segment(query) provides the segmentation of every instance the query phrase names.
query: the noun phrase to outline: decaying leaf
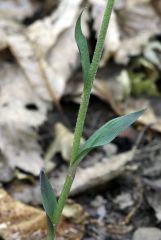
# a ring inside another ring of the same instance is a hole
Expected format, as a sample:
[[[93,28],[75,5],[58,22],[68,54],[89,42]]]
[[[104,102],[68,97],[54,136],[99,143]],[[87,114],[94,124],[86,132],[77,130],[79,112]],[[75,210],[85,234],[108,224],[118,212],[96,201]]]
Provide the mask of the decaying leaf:
[[[71,190],[71,196],[75,195],[96,187],[101,186],[107,183],[121,174],[125,171],[128,164],[133,158],[133,151],[130,151],[125,153],[110,157],[111,158],[103,158],[100,162],[100,160],[88,167],[84,168],[83,167],[79,167]],[[67,168],[63,167],[59,170],[59,175],[55,174],[50,178],[50,182],[54,185],[57,195],[59,195],[66,175]]]
[[[7,194],[4,190],[0,189],[0,237],[5,240],[45,240],[46,238],[47,231],[46,216],[44,212],[40,210],[21,203],[16,201]],[[61,221],[60,225],[58,229],[58,237],[57,235],[58,240],[73,240],[77,239],[79,240],[82,238],[86,219],[87,215],[83,209],[80,205],[73,202],[69,201],[65,209],[64,216]],[[70,223],[65,220],[70,218]]]
[[[55,139],[53,143],[50,145],[45,156],[45,162],[46,168],[49,172],[53,167],[53,164],[50,163],[50,161],[54,156],[57,153],[61,153],[62,156],[65,161],[69,161],[70,159],[71,151],[74,137],[73,133],[68,130],[63,124],[59,123],[57,123],[54,128],[54,135]],[[84,141],[82,138],[81,142],[83,143]]]
[[[36,127],[40,126],[44,122],[46,118],[46,106],[35,94],[32,89],[28,84],[26,80],[23,76],[21,69],[19,69],[17,65],[11,64],[4,64],[2,69],[0,71],[0,80],[1,78],[0,87],[0,112],[1,116],[0,123],[0,143],[1,157],[8,161],[9,166],[13,169],[17,167],[35,175],[38,175],[43,165],[43,161],[41,155],[41,151],[40,147],[37,142],[38,138],[36,131]]]
[[[39,5],[38,1],[24,0],[17,0],[19,1],[11,0],[1,0],[0,5],[0,18],[8,18],[16,20],[22,20],[28,17],[30,17],[38,10],[39,6]]]
[[[1,34],[0,43],[0,50],[2,50],[6,48],[7,48],[8,45],[7,40],[8,36],[12,35],[22,30],[23,29],[22,25],[9,19],[1,18],[0,19],[0,36]]]
[[[161,121],[160,102],[160,97],[155,97],[153,98],[141,98],[135,99],[131,98],[126,101],[126,104],[122,104],[122,110],[126,113],[130,112],[135,109],[135,110],[139,108],[146,108],[146,110],[144,114],[142,115],[138,121],[140,123],[146,126],[148,126],[152,129],[156,131],[161,132]]]
[[[94,83],[93,93],[101,99],[110,104],[115,111],[117,113],[121,115],[121,110],[118,104],[118,102],[125,100],[130,94],[131,92],[131,86],[130,79],[128,73],[125,69],[120,69],[116,67],[112,67],[111,65],[111,69],[102,74],[102,76],[99,76],[97,77],[95,82]]]
[[[59,152],[61,152],[63,159],[67,161],[70,160],[70,155],[72,146],[73,138],[74,138],[73,133],[70,132],[65,126],[60,123],[57,123],[54,128],[55,141],[52,144],[49,148],[47,152],[46,159],[46,161],[50,161],[55,154]]]
[[[43,161],[41,155],[41,149],[37,142],[38,138],[36,130],[46,119],[47,110],[51,107],[50,102],[53,101],[57,104],[64,91],[68,79],[74,70],[78,65],[77,56],[78,58],[78,51],[74,39],[74,28],[76,19],[79,13],[82,0],[76,0],[73,6],[73,1],[68,1],[64,0],[60,2],[58,9],[49,16],[41,20],[36,21],[28,27],[23,27],[15,23],[15,24],[8,21],[0,21],[2,27],[2,37],[0,41],[0,49],[4,51],[9,48],[13,58],[18,64],[13,63],[8,65],[1,63],[0,82],[1,93],[0,102],[0,112],[2,116],[0,123],[0,131],[1,137],[0,144],[0,148],[2,155],[8,162],[12,169],[16,167],[33,174],[37,176],[43,166]]]
[[[108,68],[103,68],[99,71],[94,83],[92,91],[93,94],[104,101],[110,104],[114,110],[118,115],[122,115],[123,113],[120,108],[118,102],[125,100],[130,95],[131,91],[131,85],[129,76],[128,71],[121,67],[112,64],[108,64]],[[68,96],[72,97],[72,101],[73,100],[80,103],[83,86],[80,75],[75,76],[77,77],[71,79],[70,83],[67,86],[65,93]]]
[[[129,61],[129,57],[138,55],[142,51],[143,45],[144,47],[150,37],[161,32],[160,24],[161,20],[157,14],[152,6],[151,1],[147,0],[143,0],[139,1],[124,1],[124,2],[123,6],[119,9],[118,10],[118,14],[117,14],[119,26],[121,30],[121,34],[123,37],[119,50],[116,54],[115,58],[117,62],[122,63],[126,63]],[[150,20],[153,19],[153,21]]]
[[[111,55],[115,54],[118,50],[120,46],[120,34],[117,21],[116,13],[114,11],[111,16],[111,18],[109,26],[108,33],[106,37],[104,51],[101,62],[101,65],[104,66]],[[96,32],[98,36],[98,34],[101,24],[104,11],[106,3],[106,1],[102,0],[99,1],[95,0],[90,0],[89,2],[91,3],[92,7],[92,17],[94,21],[93,28]]]
[[[86,191],[93,188],[94,187],[100,186],[106,183],[122,173],[126,168],[127,163],[128,163],[132,160],[133,152],[134,151],[129,151],[129,152],[117,155],[112,157],[108,159],[108,158],[103,159],[102,162],[99,162],[88,168],[84,169],[79,168],[77,174],[76,173],[76,178],[73,184],[71,191],[71,195],[74,195],[84,191]]]
[[[88,215],[84,210],[82,206],[69,199],[66,204],[63,210],[63,213],[62,213],[65,218],[72,220],[72,222],[79,224],[82,224],[84,222]]]
[[[0,222],[0,237],[4,239],[5,240],[14,240],[41,239],[45,239],[47,226],[46,225],[46,217],[44,212],[40,210],[23,204],[19,202],[17,202],[8,195],[4,190],[0,189],[0,217],[1,215]]]
[[[3,46],[9,47],[12,53],[22,69],[27,79],[32,86],[35,90],[38,95],[45,100],[57,102],[63,94],[68,79],[73,71],[78,65],[78,52],[77,47],[74,40],[74,30],[75,22],[79,14],[81,4],[83,0],[76,0],[74,4],[72,0],[68,1],[65,0],[60,2],[59,6],[56,11],[55,10],[51,16],[47,17],[42,20],[37,21],[22,31],[19,31],[17,34],[7,35],[7,31],[3,42]],[[85,20],[83,25],[85,26]]]
[[[104,65],[111,55],[114,56],[115,61],[118,63],[128,64],[130,56],[135,56],[141,53],[143,48],[150,38],[152,36],[156,34],[160,34],[161,30],[160,26],[161,20],[155,11],[150,0],[142,0],[138,1],[132,0],[130,1],[116,1],[116,15],[114,12],[111,20],[111,24],[109,28],[109,33],[106,39],[104,52],[102,60],[102,65]],[[94,0],[90,0],[92,7],[92,16],[94,21],[94,25],[93,27],[97,34],[99,29],[104,10],[105,2],[104,0],[98,1]],[[150,20],[153,19],[153,21]]]

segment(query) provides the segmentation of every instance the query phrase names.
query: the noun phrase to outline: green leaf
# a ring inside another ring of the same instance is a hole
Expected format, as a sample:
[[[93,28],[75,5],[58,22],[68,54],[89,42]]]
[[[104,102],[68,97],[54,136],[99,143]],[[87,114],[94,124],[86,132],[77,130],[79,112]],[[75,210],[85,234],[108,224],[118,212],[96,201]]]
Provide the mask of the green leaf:
[[[89,55],[88,44],[86,39],[84,35],[83,34],[81,26],[81,17],[83,12],[82,12],[77,21],[75,29],[75,37],[79,51],[80,52],[82,68],[83,72],[84,80],[87,81],[88,77],[89,70],[90,66],[90,60]]]
[[[123,131],[136,121],[144,112],[144,110],[142,110],[140,111],[134,112],[130,114],[120,117],[114,119],[108,122],[100,128],[87,140],[83,146],[81,146],[78,154],[77,159],[79,160],[86,156],[88,152],[97,147],[99,147],[109,143],[117,136]]]
[[[42,203],[46,213],[52,223],[52,221],[53,217],[55,209],[56,209],[57,203],[56,197],[53,189],[52,188],[52,187],[47,177],[43,171],[41,171],[40,176],[41,192],[42,199]]]

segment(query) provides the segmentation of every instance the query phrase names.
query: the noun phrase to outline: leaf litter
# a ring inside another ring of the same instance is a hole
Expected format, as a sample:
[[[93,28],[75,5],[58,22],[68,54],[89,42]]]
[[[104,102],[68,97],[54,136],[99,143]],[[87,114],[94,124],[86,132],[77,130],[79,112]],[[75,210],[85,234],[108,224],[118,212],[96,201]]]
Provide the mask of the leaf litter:
[[[34,205],[40,203],[40,194],[38,190],[39,186],[35,178],[18,181],[18,186],[12,180],[14,176],[18,177],[17,172],[37,176],[44,165],[44,150],[39,143],[40,137],[38,131],[42,124],[48,125],[49,118],[48,112],[60,110],[67,106],[63,98],[73,101],[80,102],[80,94],[82,90],[82,78],[79,71],[78,51],[74,41],[74,29],[75,21],[80,13],[83,5],[83,0],[71,1],[51,2],[50,0],[42,2],[36,1],[10,1],[0,2],[0,31],[1,35],[0,44],[0,62],[1,66],[0,77],[0,111],[1,115],[0,124],[0,182],[11,182],[12,187],[8,185],[8,190],[16,198]],[[112,16],[111,23],[101,63],[101,68],[92,93],[106,103],[109,116],[111,111],[109,105],[118,116],[146,106],[148,107],[146,113],[140,120],[137,126],[146,126],[152,129],[143,139],[153,153],[158,154],[150,144],[154,134],[155,138],[161,130],[160,115],[160,84],[159,80],[160,66],[160,33],[161,11],[160,2],[156,0],[126,1],[116,1],[115,11]],[[73,225],[73,219],[77,219],[77,213],[80,206],[71,205],[71,210],[66,209],[67,218],[71,217],[71,222],[63,222],[61,232],[65,239],[83,239],[90,237],[94,239],[119,239],[132,239],[132,229],[137,229],[139,224],[143,226],[142,218],[135,210],[138,206],[139,196],[133,196],[137,187],[125,186],[127,181],[136,186],[135,180],[141,181],[139,189],[144,189],[147,203],[143,200],[141,207],[142,212],[147,215],[144,225],[159,226],[154,217],[160,222],[160,209],[158,188],[161,174],[150,176],[147,170],[144,176],[140,175],[141,166],[144,162],[145,169],[153,170],[149,154],[141,150],[140,154],[134,160],[130,151],[126,153],[120,153],[120,139],[130,139],[128,131],[123,137],[119,137],[114,145],[118,148],[119,155],[108,157],[103,149],[91,153],[82,164],[79,171],[71,194],[84,206],[91,215],[87,222],[88,228],[84,230],[84,221],[78,226]],[[52,124],[54,130],[51,134],[55,140],[56,149],[53,154],[52,163],[51,181],[59,193],[66,169],[66,162],[69,158],[73,127],[73,115],[71,115],[70,124],[64,123],[61,117],[55,126],[55,119]],[[105,1],[88,0],[89,7],[83,17],[83,27],[91,45],[98,33],[97,33],[104,7]],[[140,56],[151,65],[151,83],[157,90],[158,96],[151,96],[141,93],[136,97],[129,73],[132,69],[135,79],[140,79],[140,84],[144,84],[144,77],[149,77],[149,65],[140,66]],[[89,188],[101,195],[105,199],[104,208],[97,208],[97,212],[104,223],[102,227],[96,215],[94,219],[95,223],[91,219],[95,211],[90,202],[93,197],[89,192]],[[86,127],[85,138],[91,134],[100,124],[97,120],[91,117]],[[43,233],[40,231],[42,224],[41,220],[38,229],[38,234],[31,228],[34,239],[41,239],[47,227],[43,221]],[[4,230],[7,219],[0,225],[0,234],[5,239],[9,239],[10,233]],[[117,210],[122,203],[114,201],[120,199],[119,195],[125,197],[127,201],[127,208]],[[130,219],[126,225],[120,225],[121,220],[129,213]],[[99,115],[100,109],[100,104],[96,112],[91,112],[104,120],[103,114]],[[29,239],[21,234],[15,235],[15,239]],[[3,192],[3,204],[8,210],[9,206],[5,206],[7,195]],[[32,208],[34,214],[43,214],[38,209]],[[137,63],[137,68],[131,68],[131,63],[134,67],[134,59]],[[62,136],[60,131],[56,126],[62,126],[63,131]],[[31,212],[28,206],[23,206],[25,211]],[[95,191],[102,186],[104,192]],[[8,6],[12,6],[13,11],[7,11]],[[112,189],[107,190],[106,186],[112,185]],[[107,67],[113,70],[107,74]],[[128,198],[134,204],[128,205]],[[121,180],[123,186],[117,186]],[[91,35],[89,29],[94,29]],[[13,199],[11,199],[12,204],[16,204]],[[37,222],[33,216],[33,222]],[[140,75],[143,71],[145,76]],[[150,213],[153,208],[154,214]],[[159,143],[155,143],[156,148]],[[118,160],[123,158],[123,162]],[[31,197],[26,198],[26,194]]]

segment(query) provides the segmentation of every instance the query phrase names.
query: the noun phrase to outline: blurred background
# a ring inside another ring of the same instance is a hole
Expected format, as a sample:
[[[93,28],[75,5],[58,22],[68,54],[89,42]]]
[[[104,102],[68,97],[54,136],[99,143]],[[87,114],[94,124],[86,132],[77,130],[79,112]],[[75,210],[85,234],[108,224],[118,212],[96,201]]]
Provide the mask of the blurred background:
[[[46,223],[45,216],[42,210],[39,181],[40,169],[45,168],[54,189],[58,197],[66,175],[73,139],[73,134],[83,86],[82,74],[79,54],[74,37],[75,23],[81,11],[85,9],[82,19],[82,29],[88,40],[91,59],[93,54],[107,0],[0,0],[0,239],[7,240],[14,240],[46,239]],[[82,138],[83,143],[95,130],[114,117],[122,115],[143,108],[147,109],[145,113],[134,126],[125,131],[110,144],[92,152],[83,160],[78,171],[69,199],[65,207],[61,223],[58,232],[58,239],[75,240],[90,240],[94,239],[103,240],[157,240],[161,239],[161,120],[161,0],[116,0],[100,65],[94,84],[89,108]]]

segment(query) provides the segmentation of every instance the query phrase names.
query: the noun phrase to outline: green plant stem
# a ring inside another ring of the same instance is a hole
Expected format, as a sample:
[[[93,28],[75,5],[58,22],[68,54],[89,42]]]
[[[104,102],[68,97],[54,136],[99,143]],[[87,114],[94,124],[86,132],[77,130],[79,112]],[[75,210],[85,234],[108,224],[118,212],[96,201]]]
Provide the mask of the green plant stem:
[[[54,214],[53,221],[56,225],[59,223],[63,208],[65,204],[65,202],[68,196],[75,176],[76,167],[77,166],[73,167],[77,157],[80,145],[81,138],[83,130],[86,115],[90,98],[91,91],[93,83],[94,80],[98,69],[104,45],[106,35],[114,3],[114,0],[108,0],[105,11],[100,31],[95,50],[88,76],[88,78],[85,84],[83,94],[79,111],[76,125],[75,129],[74,140],[72,149],[71,158],[68,175],[67,175],[65,183],[59,199],[58,202],[56,210]]]
[[[73,163],[76,159],[78,154],[80,144],[80,140],[82,135],[85,119],[88,107],[91,91],[93,84],[99,65],[102,54],[103,49],[106,35],[113,7],[114,4],[114,0],[108,0],[107,3],[100,31],[95,50],[94,54],[90,68],[88,78],[85,85],[84,84],[84,89],[81,103],[78,115],[75,131],[74,139],[71,157],[71,161],[70,164],[72,165]]]
[[[68,173],[64,184],[63,189],[61,193],[60,197],[58,201],[57,207],[55,212],[54,215],[53,221],[56,226],[59,223],[62,213],[65,203],[66,199],[67,199],[73,182],[75,175],[76,169],[73,169],[72,171],[72,167],[69,167]]]
[[[47,215],[48,227],[48,231],[47,240],[51,240],[55,239],[56,235],[56,226],[53,226],[53,225],[50,220],[48,216]]]

